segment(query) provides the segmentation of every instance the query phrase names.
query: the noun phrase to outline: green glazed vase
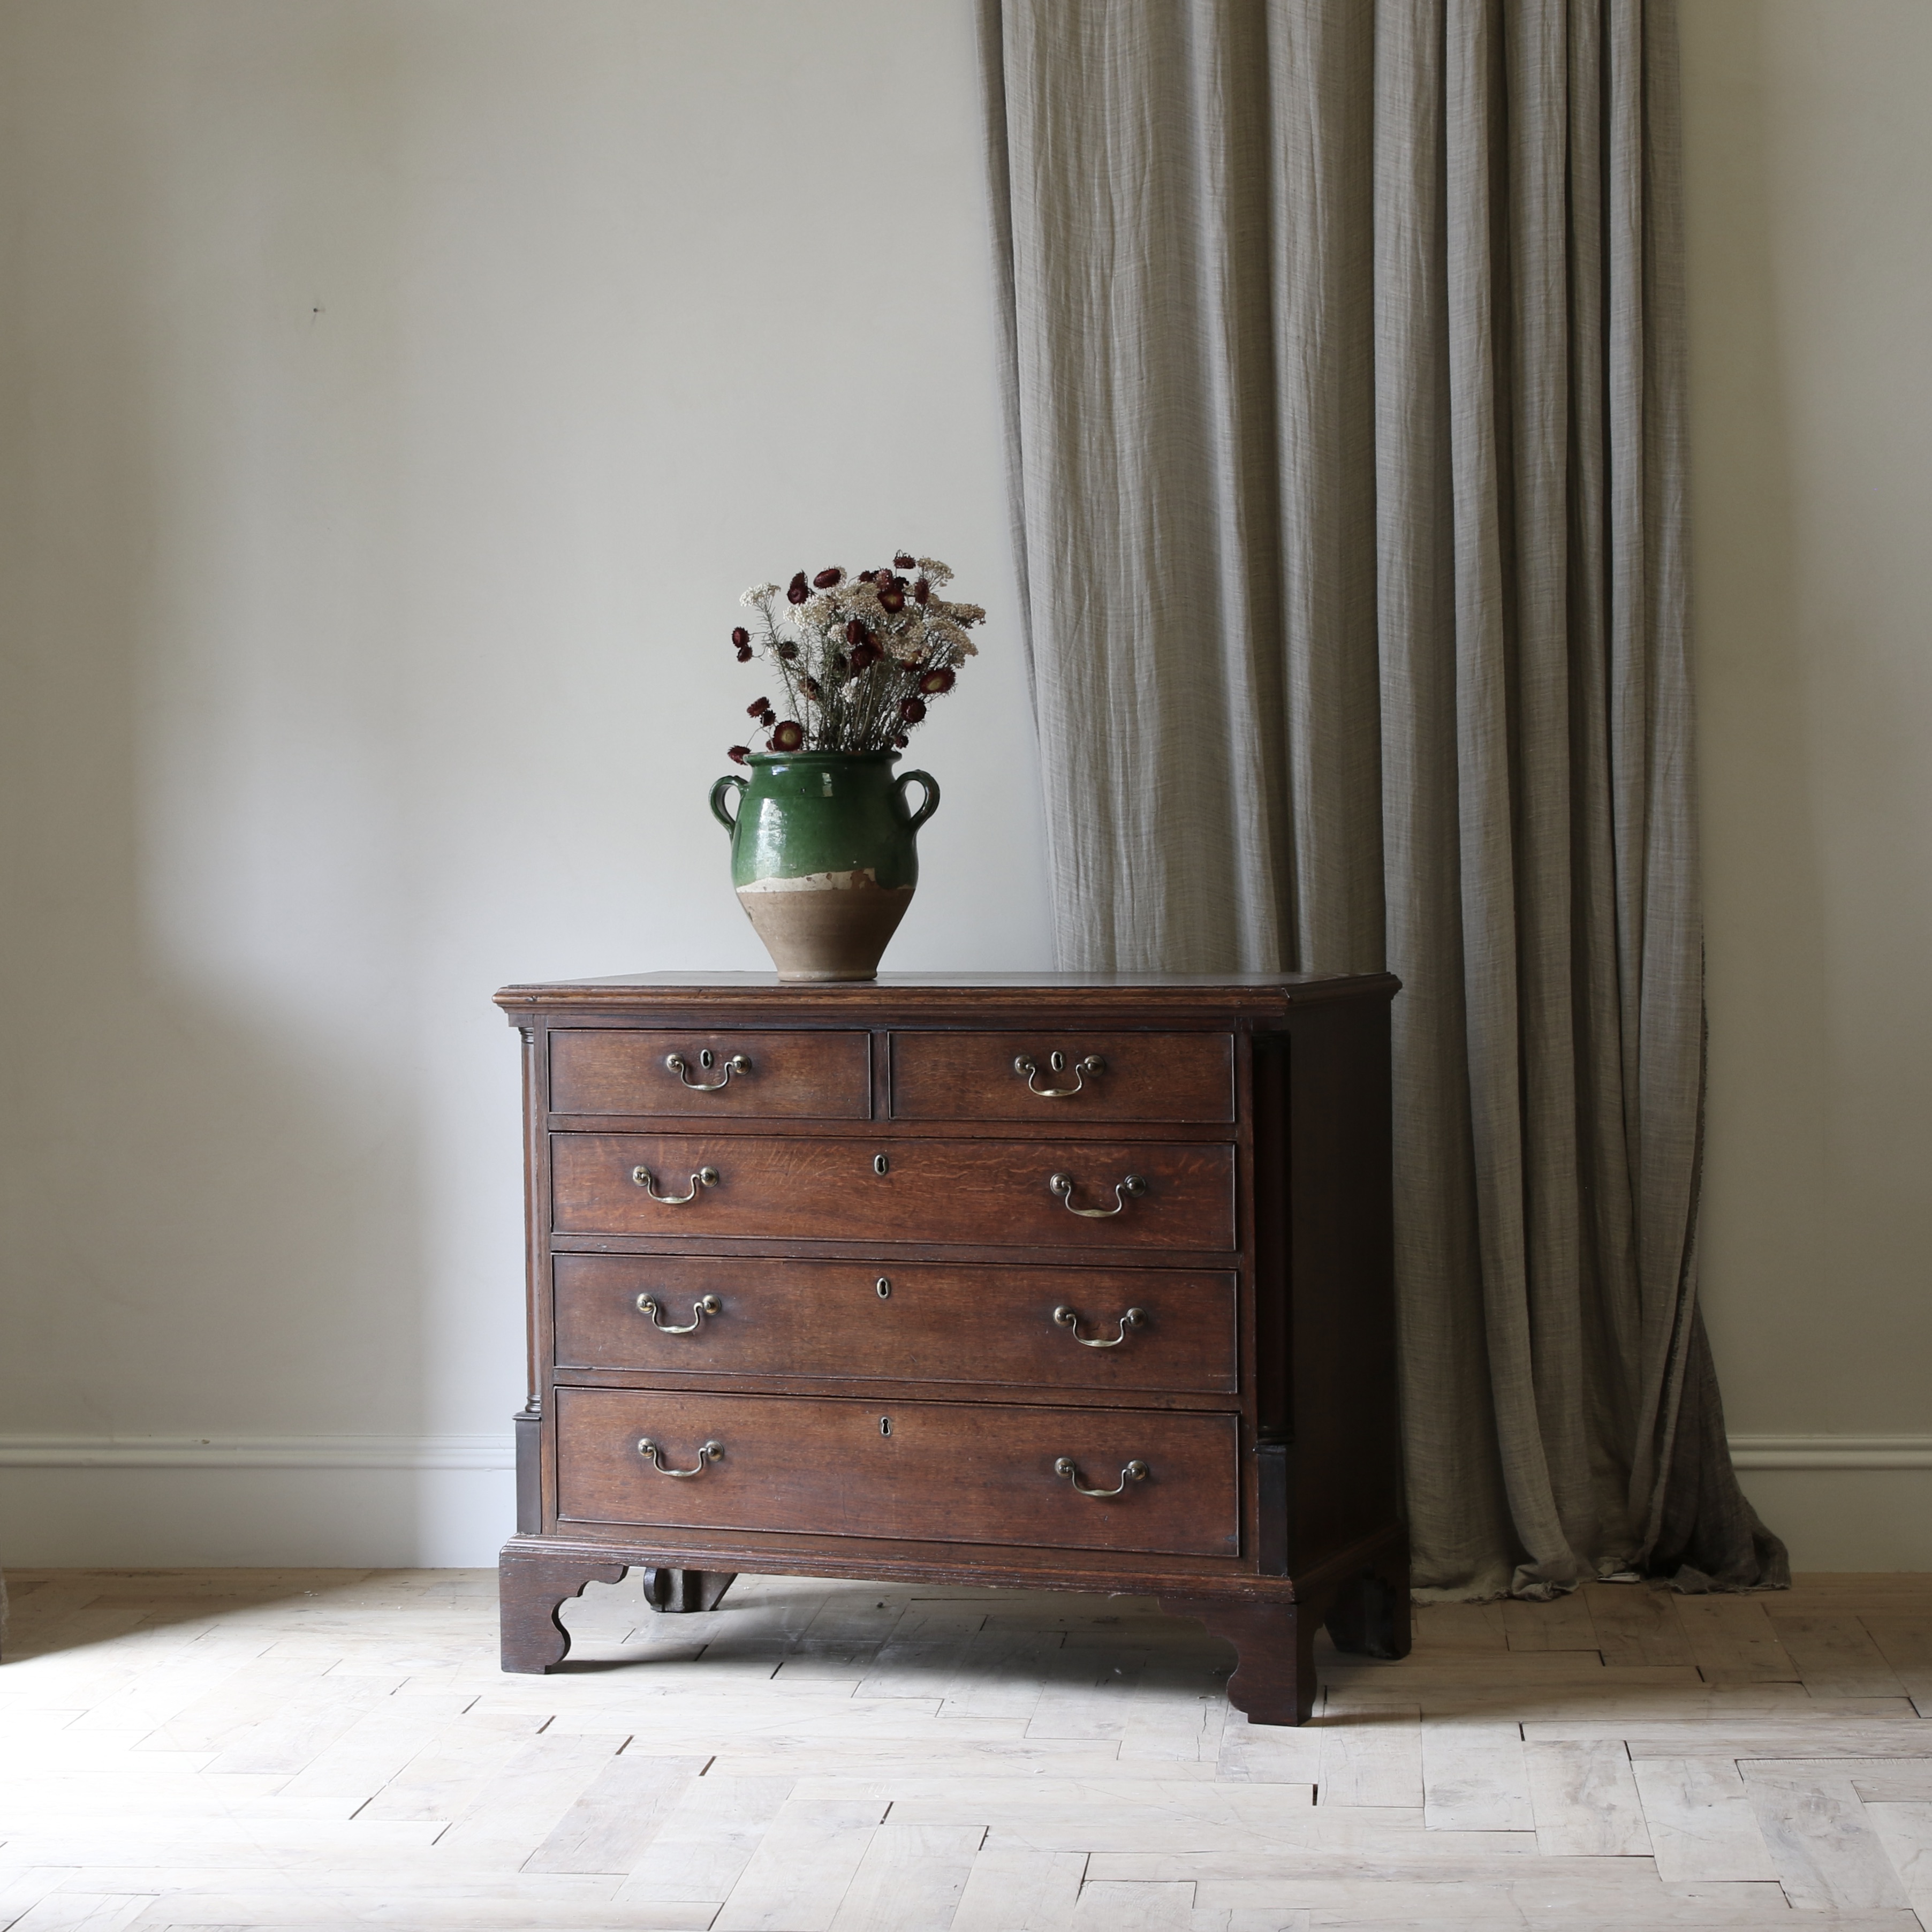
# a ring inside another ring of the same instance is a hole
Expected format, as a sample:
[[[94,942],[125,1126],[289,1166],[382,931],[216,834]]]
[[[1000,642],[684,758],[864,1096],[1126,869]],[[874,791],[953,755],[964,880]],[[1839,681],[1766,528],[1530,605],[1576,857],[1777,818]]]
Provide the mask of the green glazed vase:
[[[874,979],[880,956],[909,905],[917,882],[916,830],[938,807],[938,784],[922,770],[892,776],[896,752],[753,753],[749,779],[730,774],[718,780],[710,794],[711,812],[732,836],[733,881],[740,902],[775,962],[782,982]],[[925,796],[916,813],[908,808],[904,788],[916,780]],[[726,810],[726,794],[735,788],[739,795],[736,818]]]

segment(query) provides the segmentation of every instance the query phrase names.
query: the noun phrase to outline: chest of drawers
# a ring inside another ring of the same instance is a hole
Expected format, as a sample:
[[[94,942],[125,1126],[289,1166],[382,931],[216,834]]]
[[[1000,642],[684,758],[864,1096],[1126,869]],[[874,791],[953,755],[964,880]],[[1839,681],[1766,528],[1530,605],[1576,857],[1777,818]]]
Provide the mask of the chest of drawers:
[[[542,1672],[565,1655],[560,1606],[586,1584],[642,1569],[646,1599],[666,1610],[710,1607],[740,1571],[1153,1594],[1234,1641],[1240,1657],[1228,1696],[1258,1722],[1298,1723],[1310,1709],[1313,1634],[1324,1622],[1342,1647],[1392,1657],[1408,1648],[1407,1547],[1400,1517],[1389,1220],[1388,977],[976,976],[780,987],[766,975],[656,976],[506,988],[496,999],[525,1041],[531,1395],[518,1422],[518,1530],[501,1557],[504,1668]]]

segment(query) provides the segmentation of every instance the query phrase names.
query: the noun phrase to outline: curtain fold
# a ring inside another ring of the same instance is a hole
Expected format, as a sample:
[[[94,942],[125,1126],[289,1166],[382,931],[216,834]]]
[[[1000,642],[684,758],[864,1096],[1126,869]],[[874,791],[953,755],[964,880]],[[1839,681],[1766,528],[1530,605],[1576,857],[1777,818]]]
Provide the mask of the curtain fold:
[[[1397,1256],[1409,1503],[1418,1582],[1442,1594],[1546,1593],[1593,1576],[1647,1570],[1694,1588],[1788,1581],[1784,1554],[1738,1490],[1696,1296],[1695,1232],[1702,1121],[1702,982],[1685,612],[1682,342],[1672,15],[1664,0],[982,0],[981,22],[1014,514],[1063,964],[1092,970],[1394,970],[1406,984],[1395,1007]]]

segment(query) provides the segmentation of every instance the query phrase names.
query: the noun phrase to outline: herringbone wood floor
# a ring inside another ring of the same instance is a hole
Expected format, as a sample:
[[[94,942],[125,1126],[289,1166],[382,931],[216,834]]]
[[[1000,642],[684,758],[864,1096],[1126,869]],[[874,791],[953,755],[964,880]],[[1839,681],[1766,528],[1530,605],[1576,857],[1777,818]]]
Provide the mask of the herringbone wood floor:
[[[1932,1576],[1810,1576],[1788,1595],[1682,1598],[1639,1586],[1596,1586],[1558,1603],[1428,1608],[1413,1658],[1394,1666],[1324,1656],[1322,1712],[1301,1732],[1247,1726],[1222,1700],[1228,1652],[1144,1601],[746,1578],[707,1616],[653,1617],[631,1580],[574,1604],[574,1666],[547,1678],[505,1678],[494,1668],[494,1579],[488,1572],[16,1573],[7,1664],[0,1668],[0,1929],[111,1932],[124,1927],[716,1928],[716,1932],[1269,1932],[1313,1927],[1917,1928],[1932,1910]]]

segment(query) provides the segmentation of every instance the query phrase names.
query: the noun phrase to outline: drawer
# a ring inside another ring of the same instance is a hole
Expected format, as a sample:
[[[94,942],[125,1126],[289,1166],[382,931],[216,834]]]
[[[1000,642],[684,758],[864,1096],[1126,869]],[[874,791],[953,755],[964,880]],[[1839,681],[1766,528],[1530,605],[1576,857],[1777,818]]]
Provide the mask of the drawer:
[[[870,1036],[866,1032],[748,1031],[712,1033],[601,1029],[554,1030],[550,1035],[550,1108],[555,1113],[594,1115],[865,1119],[871,1112]]]
[[[562,1389],[557,1390],[559,1514],[566,1521],[684,1529],[777,1531],[879,1538],[1226,1556],[1238,1552],[1237,1419],[1232,1416],[953,1403],[885,1404],[800,1397]],[[1084,1486],[1122,1490],[1105,1499],[1084,1496],[1055,1467],[1065,1457]],[[682,1478],[658,1472],[638,1445],[651,1441],[667,1470],[702,1472]],[[1135,1460],[1145,1466],[1143,1480],[1124,1480],[1122,1472]],[[716,1458],[700,1458],[705,1443],[720,1445]]]
[[[892,1117],[908,1120],[1036,1120],[1050,1124],[1057,1119],[1224,1124],[1234,1118],[1233,1039],[1229,1034],[1061,1034],[1045,1030],[1024,1033],[898,1031],[890,1036]]]
[[[1234,1247],[1234,1150],[1230,1145],[1026,1141],[564,1133],[551,1136],[554,1227],[565,1233],[1059,1246],[1089,1252],[1171,1250],[1226,1250]],[[649,1175],[650,1192],[633,1177]]]
[[[1238,1388],[1235,1276],[1232,1274],[1144,1269],[1118,1271],[776,1260],[566,1254],[554,1257],[555,1360],[559,1368],[635,1371],[662,1375],[875,1378],[926,1382],[1021,1384],[1046,1388],[1232,1394]]]

